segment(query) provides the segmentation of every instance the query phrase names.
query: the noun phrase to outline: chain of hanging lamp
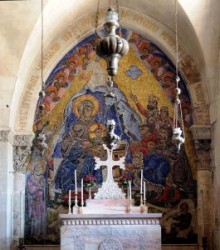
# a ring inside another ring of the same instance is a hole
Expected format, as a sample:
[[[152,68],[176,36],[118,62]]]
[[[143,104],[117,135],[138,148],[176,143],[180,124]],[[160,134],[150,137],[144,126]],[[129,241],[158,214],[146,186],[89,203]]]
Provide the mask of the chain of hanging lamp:
[[[98,24],[99,19],[98,21],[99,17],[99,12],[100,0],[98,0],[97,3],[97,7],[95,21],[95,34],[99,34],[97,32]]]
[[[44,5],[43,0],[41,0],[41,44],[40,65],[40,71],[41,87],[41,91],[39,93],[40,98],[46,97],[45,96],[45,92],[44,79],[43,68],[44,70],[43,61],[44,53],[43,55],[44,47],[43,48],[44,40],[44,28],[43,30],[44,26],[44,20],[43,11]],[[41,109],[44,109],[43,105],[41,105]]]
[[[97,0],[97,7],[96,11],[95,24],[95,32],[97,35],[97,30],[99,18],[100,1],[101,0]],[[120,1],[116,0],[116,11],[119,15],[119,2]],[[109,0],[108,5],[110,9],[111,7],[111,0]],[[120,19],[117,20],[120,21]],[[118,17],[119,19],[119,16]]]
[[[181,90],[179,87],[180,78],[178,73],[179,69],[178,67],[179,65],[179,53],[178,48],[179,50],[178,35],[178,11],[177,0],[175,0],[175,31],[176,51],[176,80],[175,78],[176,84],[175,95],[174,110],[173,129],[173,141],[176,146],[177,146],[177,150],[179,151],[181,146],[184,142],[185,141],[184,126],[182,111],[181,102],[179,96],[181,92]],[[179,122],[178,124],[179,116],[180,114],[181,126],[180,128],[179,126]],[[181,129],[182,127],[182,131]]]
[[[44,69],[43,64],[43,55],[44,57],[43,53],[44,47],[43,48],[44,42],[44,38],[43,40],[44,36],[43,38],[44,34],[44,24],[43,26],[44,22],[43,7],[44,7],[43,0],[41,0],[41,76],[42,90],[44,87],[44,79],[43,79],[44,77],[43,72],[44,74],[43,69]]]
[[[44,4],[43,0],[41,0],[41,35],[40,60],[40,73],[41,85],[41,89],[39,93],[40,102],[39,106],[39,110],[42,112],[44,112],[45,107],[44,106],[42,103],[42,101],[45,96],[45,89],[43,69],[44,69],[43,62],[44,53],[43,55],[44,46],[43,48],[44,40],[44,28],[43,30],[44,24],[44,19],[43,12]],[[33,141],[34,146],[37,146],[40,150],[42,155],[44,154],[45,150],[48,146],[46,142],[46,136],[41,130],[40,133],[35,134],[36,138]],[[44,124],[43,128],[45,126]]]

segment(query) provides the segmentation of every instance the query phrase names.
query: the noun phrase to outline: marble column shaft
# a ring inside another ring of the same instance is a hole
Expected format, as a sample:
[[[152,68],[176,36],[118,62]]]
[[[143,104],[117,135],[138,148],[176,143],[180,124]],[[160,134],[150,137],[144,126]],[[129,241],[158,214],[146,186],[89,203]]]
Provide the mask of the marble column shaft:
[[[0,166],[0,172],[1,184],[0,188],[1,194],[1,206],[3,212],[0,216],[1,221],[0,232],[1,230],[0,241],[1,249],[14,249],[18,244],[18,239],[24,236],[24,224],[25,202],[25,175],[27,164],[27,160],[30,153],[30,149],[32,141],[33,136],[32,134],[24,135],[18,135],[13,133],[9,130],[0,130],[0,147],[1,151]]]
[[[211,156],[211,126],[207,125],[194,125],[190,128],[195,145],[196,155],[197,177],[197,182],[198,206],[197,213],[198,237],[199,249],[203,249],[202,245],[204,237],[207,241],[207,249],[212,249],[212,230],[211,205],[213,201],[212,192],[212,179]]]

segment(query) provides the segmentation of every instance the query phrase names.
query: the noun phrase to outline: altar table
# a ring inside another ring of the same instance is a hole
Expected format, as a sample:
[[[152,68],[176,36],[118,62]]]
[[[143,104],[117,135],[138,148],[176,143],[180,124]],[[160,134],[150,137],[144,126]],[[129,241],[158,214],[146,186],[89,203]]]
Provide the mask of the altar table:
[[[90,214],[86,213],[76,214],[60,214],[61,226],[61,250],[134,250],[161,250],[161,227],[159,221],[162,214],[158,213],[139,213],[131,212],[133,213],[107,214]]]

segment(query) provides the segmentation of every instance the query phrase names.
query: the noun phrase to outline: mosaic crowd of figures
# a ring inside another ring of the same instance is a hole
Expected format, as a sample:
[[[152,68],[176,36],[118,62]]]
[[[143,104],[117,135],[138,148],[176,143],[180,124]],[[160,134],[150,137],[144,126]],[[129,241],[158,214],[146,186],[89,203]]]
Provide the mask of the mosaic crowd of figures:
[[[115,180],[120,182],[121,176],[127,174],[132,181],[132,196],[138,206],[140,191],[141,169],[142,169],[147,188],[146,197],[151,212],[157,211],[164,214],[162,221],[163,235],[163,242],[195,242],[196,233],[195,222],[196,181],[194,177],[193,167],[189,160],[190,138],[189,136],[185,145],[178,154],[176,148],[172,143],[172,115],[175,85],[175,69],[169,60],[159,48],[139,35],[127,30],[122,30],[122,34],[130,43],[130,50],[127,61],[123,57],[123,64],[112,86],[107,85],[108,77],[103,62],[94,52],[94,46],[97,36],[92,35],[81,42],[70,51],[58,64],[49,76],[45,86],[46,96],[39,99],[36,111],[34,127],[36,142],[39,134],[43,133],[46,137],[47,148],[43,150],[40,144],[35,143],[26,175],[26,207],[25,238],[28,243],[59,243],[59,234],[58,213],[68,213],[68,194],[69,190],[75,191],[74,171],[77,170],[77,183],[80,188],[80,179],[90,175],[95,177],[98,186],[92,187],[92,192],[96,191],[106,177],[106,167],[96,170],[94,156],[104,160],[107,156],[103,144],[107,141],[108,133],[106,125],[107,121],[113,119],[116,123],[115,132],[122,141],[112,156],[116,160],[125,155],[125,170],[120,170],[116,165],[113,171]],[[184,122],[187,135],[187,128],[192,124],[190,99],[185,85],[182,78],[179,85],[182,90],[181,98]],[[85,186],[84,199],[88,198],[88,191]],[[106,95],[110,91],[115,95]]]

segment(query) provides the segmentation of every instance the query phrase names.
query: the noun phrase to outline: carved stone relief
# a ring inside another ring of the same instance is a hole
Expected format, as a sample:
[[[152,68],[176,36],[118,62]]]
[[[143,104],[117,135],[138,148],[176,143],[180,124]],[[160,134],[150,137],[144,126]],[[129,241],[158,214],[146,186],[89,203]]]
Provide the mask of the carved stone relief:
[[[14,146],[13,155],[13,161],[14,171],[17,172],[25,173],[26,171],[27,166],[28,162],[27,160],[29,155],[31,154],[31,148],[28,146]]]
[[[0,130],[0,142],[4,142],[8,141],[8,137],[10,130]]]
[[[121,244],[118,240],[112,239],[105,239],[105,240],[100,243],[102,244],[100,244],[98,249],[101,250],[123,250],[123,248]]]
[[[31,147],[32,143],[33,135],[18,135],[12,133],[12,131],[9,135],[9,142],[12,144],[13,148],[13,161],[14,171],[17,172],[24,173],[26,172],[27,162],[28,157],[31,153]]]
[[[81,250],[89,249],[110,250],[120,250],[129,248],[130,249],[161,249],[161,244],[160,233],[156,233],[152,238],[148,238],[149,232],[151,231],[150,227],[148,228],[144,227],[139,224],[130,226],[115,227],[111,226],[110,227],[102,226],[96,226],[92,225],[84,227],[78,224],[73,227],[67,226],[61,227],[61,234],[63,238],[63,242],[60,249],[65,249],[66,246],[70,247],[69,244],[71,235],[74,235],[72,246],[74,249]],[[158,227],[158,232],[160,232],[160,227]]]
[[[9,135],[9,139],[10,143],[14,146],[29,146],[29,148],[32,144],[32,142],[34,135],[30,134],[32,135],[28,134],[30,135],[18,135],[11,133]]]

